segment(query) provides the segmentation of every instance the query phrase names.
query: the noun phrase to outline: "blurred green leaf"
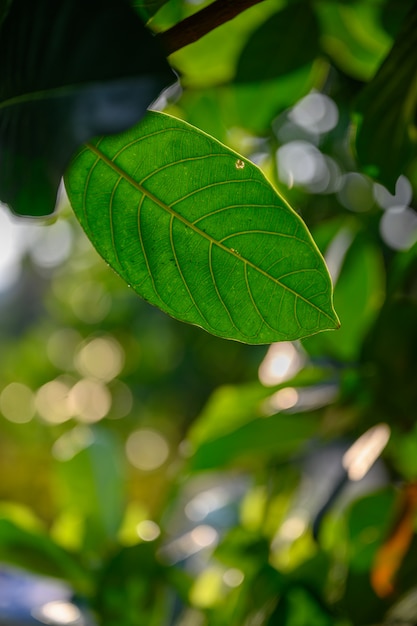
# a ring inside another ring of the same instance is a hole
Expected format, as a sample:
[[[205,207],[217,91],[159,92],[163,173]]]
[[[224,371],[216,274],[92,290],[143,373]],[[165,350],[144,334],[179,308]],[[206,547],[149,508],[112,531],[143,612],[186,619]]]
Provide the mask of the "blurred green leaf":
[[[405,19],[407,14],[411,9],[414,3],[414,0],[384,0],[381,9],[381,22],[384,28],[392,37],[396,37]]]
[[[166,623],[169,615],[172,611],[172,602],[169,596],[166,580],[168,576],[168,570],[156,559],[154,542],[149,542],[121,550],[110,558],[98,576],[97,595],[95,599],[95,606],[107,626],[136,626],[140,624],[155,626]]]
[[[347,574],[343,596],[337,606],[351,619],[353,624],[362,624],[379,623],[386,609],[386,602],[377,596],[372,587],[370,573],[376,552],[385,537],[392,519],[392,511],[395,500],[395,490],[390,486],[385,489],[364,497],[354,502],[346,513],[347,530],[346,559]]]
[[[122,470],[124,459],[117,438],[99,427],[91,428],[78,426],[78,432],[74,434],[73,439],[78,438],[82,447],[82,438],[84,438],[84,448],[74,454],[71,449],[71,444],[64,440],[61,444],[61,456],[62,460],[58,462],[57,473],[60,479],[59,488],[59,497],[64,507],[81,515],[84,520],[85,531],[84,544],[85,550],[100,553],[105,547],[114,543],[123,517],[125,498],[125,476]],[[65,460],[65,453],[70,457]]]
[[[347,527],[349,535],[349,566],[355,571],[370,571],[377,549],[385,538],[392,520],[393,509],[396,498],[396,494],[391,486],[376,493],[363,497],[352,504],[347,514]]]
[[[140,124],[126,134],[113,138],[101,138],[79,152],[66,176],[66,187],[75,212],[90,239],[103,257],[142,297],[174,317],[197,325],[218,336],[255,344],[296,338],[339,326],[331,301],[331,283],[324,263],[303,222],[269,183],[257,167],[201,131],[165,114],[152,112]]]
[[[0,31],[0,52],[5,70],[0,81],[0,198],[17,213],[23,215],[47,215],[53,211],[60,180],[73,152],[84,142],[98,134],[120,132],[137,122],[164,86],[173,81],[173,75],[155,40],[126,2],[117,0],[63,0],[57,3],[53,0],[14,0]]]
[[[380,64],[388,50],[391,42],[390,38],[380,25],[380,8],[377,3],[357,2],[321,2],[315,5],[315,9],[320,22],[321,32],[321,47],[334,63],[350,76],[356,79],[365,81],[371,78]]]
[[[201,413],[193,423],[188,435],[189,440],[194,447],[231,432],[246,423],[260,416],[262,402],[266,400],[271,394],[271,390],[258,383],[253,383],[242,386],[226,386],[216,389]]]
[[[299,586],[294,586],[289,589],[279,601],[275,610],[267,622],[267,626],[273,626],[277,625],[288,626],[331,626],[335,623],[321,602],[306,588]]]
[[[402,429],[395,429],[391,440],[391,444],[389,448],[389,453],[396,470],[400,472],[402,476],[413,481],[417,473],[417,424],[404,436]]]
[[[323,598],[323,603],[329,583],[329,578],[331,575],[332,562],[329,554],[325,550],[320,550],[313,556],[301,564],[289,573],[288,578],[291,583],[303,585],[313,593],[315,597]]]
[[[257,382],[244,385],[218,387],[212,394],[200,415],[193,423],[187,437],[194,447],[209,441],[233,432],[238,428],[249,422],[265,415],[264,402],[279,390],[288,387],[308,387],[316,385],[328,379],[329,375],[328,369],[314,368],[305,368],[300,373],[281,384],[270,387],[266,387]]]
[[[258,418],[224,435],[202,443],[196,450],[189,462],[191,470],[196,471],[219,468],[229,465],[247,466],[252,467],[264,462],[267,458],[281,461],[290,459],[305,443],[313,434],[317,428],[317,416],[311,413],[305,414],[290,414],[280,413],[270,417]]]
[[[0,0],[0,24],[5,18],[10,7],[12,0]]]
[[[341,321],[341,328],[336,335],[329,333],[319,335],[307,339],[302,343],[311,355],[331,355],[343,361],[355,361],[359,356],[363,340],[377,314],[384,295],[385,281],[383,259],[380,250],[366,233],[349,228],[345,221],[345,226],[338,230],[330,243],[326,248],[325,257],[335,275],[335,283],[334,292],[335,306]],[[321,234],[317,233],[319,240]]]
[[[319,49],[319,31],[315,13],[309,3],[294,3],[287,6],[280,11],[274,14],[255,31],[251,34],[240,55],[236,71],[235,81],[240,82],[269,80],[292,72],[313,61],[316,57]]]
[[[219,608],[214,614],[214,622],[220,626],[239,626],[251,615],[270,613],[286,584],[285,577],[268,563],[270,549],[268,541],[263,537],[246,531],[241,527],[235,527],[228,532],[223,540],[215,551],[215,559],[227,567],[241,572],[245,576],[240,586],[234,590],[235,596],[226,595],[223,602],[219,603]]]
[[[417,574],[417,569],[416,565],[417,561],[417,538],[416,533],[413,534],[411,544],[404,557],[401,563],[400,568],[396,577],[396,589],[399,595],[400,594],[411,589],[415,589],[415,582]],[[413,616],[414,618],[416,609],[415,602],[415,594],[413,598],[414,603],[408,603],[408,608],[406,603],[404,603],[403,607],[398,607],[395,612],[397,617],[407,612],[407,607],[409,612],[413,611]]]
[[[271,120],[304,96],[313,88],[321,84],[328,67],[325,63],[302,67],[290,73],[271,80],[251,83],[234,83],[205,89],[185,90],[179,100],[172,107],[172,114],[182,116],[185,120],[238,150],[242,151],[243,146],[232,146],[231,129],[236,128],[240,129],[249,142],[246,154],[252,154],[259,149],[259,137],[253,137],[253,142],[251,147],[249,133],[264,135],[270,132]],[[266,150],[261,144],[260,149]]]
[[[391,50],[375,76],[362,92],[355,107],[361,116],[356,137],[356,147],[360,164],[390,189],[394,190],[396,181],[416,154],[417,134],[416,116],[417,112],[417,8],[414,4]]]
[[[369,387],[372,391],[375,405],[389,423],[410,427],[414,424],[414,411],[417,401],[417,330],[415,322],[417,318],[417,302],[403,296],[397,296],[394,300],[388,301],[382,309],[363,346],[362,361],[369,371]]]
[[[2,518],[0,522],[0,561],[8,562],[38,573],[63,579],[69,581],[78,591],[87,592],[91,590],[92,581],[90,576],[76,559],[70,553],[59,547],[45,534],[32,532],[20,527],[8,519]]]

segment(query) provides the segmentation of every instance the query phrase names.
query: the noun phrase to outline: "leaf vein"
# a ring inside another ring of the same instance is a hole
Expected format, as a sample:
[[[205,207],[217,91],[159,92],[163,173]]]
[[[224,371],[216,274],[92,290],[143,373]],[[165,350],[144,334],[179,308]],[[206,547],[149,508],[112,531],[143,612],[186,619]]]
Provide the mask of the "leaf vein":
[[[161,208],[175,217],[185,225],[191,228],[201,236],[235,257],[246,263],[255,270],[285,290],[304,301],[308,306],[320,311],[322,315],[326,317],[334,323],[333,317],[325,311],[313,303],[290,288],[284,285],[278,280],[268,274],[263,270],[234,252],[231,249],[224,245],[223,240],[219,241],[215,240],[212,236],[195,226],[188,220],[140,184],[122,169],[100,150],[92,144],[88,144],[91,150],[99,156],[109,167],[113,169],[130,184],[139,191],[145,195],[154,203]],[[264,231],[251,230],[250,232],[265,232],[269,234],[275,234]],[[306,240],[297,239],[305,244],[309,244]],[[294,238],[293,236],[288,236]]]
[[[258,330],[254,336],[259,336],[262,324],[266,325],[270,330],[275,331],[266,320],[264,316],[260,311],[255,301],[251,287],[250,287],[248,274],[247,265],[245,265],[245,280],[249,296],[253,306],[257,314],[261,320],[261,323]]]
[[[196,301],[190,289],[182,271],[176,249],[175,247],[173,231],[173,225],[175,218],[174,214],[171,216],[169,233],[170,237],[170,243],[173,254],[178,272],[191,301],[194,307],[201,317],[212,330],[215,330],[201,310]]]
[[[216,294],[221,304],[226,312],[233,327],[237,332],[240,332],[233,319],[228,308],[225,303],[221,294],[218,286],[213,268],[213,261],[212,254],[213,244],[214,243],[210,242],[209,249],[209,265],[210,273],[212,280],[214,288],[215,288]]]

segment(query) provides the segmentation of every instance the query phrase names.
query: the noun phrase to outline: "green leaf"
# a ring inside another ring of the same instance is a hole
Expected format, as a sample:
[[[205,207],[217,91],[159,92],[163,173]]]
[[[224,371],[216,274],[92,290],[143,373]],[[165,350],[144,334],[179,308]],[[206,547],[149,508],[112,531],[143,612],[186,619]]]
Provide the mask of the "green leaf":
[[[96,135],[120,132],[138,121],[163,87],[173,80],[173,75],[155,40],[134,11],[125,1],[116,0],[62,0],[58,3],[54,0],[14,0],[0,30],[0,52],[3,70],[0,80],[0,199],[8,204],[16,213],[24,215],[45,215],[53,212],[59,182],[72,155],[82,143]]]
[[[238,63],[235,80],[239,82],[268,80],[292,72],[313,61],[318,53],[319,30],[315,14],[308,3],[295,3],[274,14],[251,35],[242,52]]]
[[[98,552],[114,540],[121,523],[123,514],[125,493],[125,477],[122,470],[123,455],[116,438],[97,425],[92,431],[83,431],[79,429],[74,436],[91,437],[91,443],[68,460],[58,462],[56,472],[59,478],[61,487],[59,494],[64,509],[74,511],[80,514],[85,521],[86,533],[84,540],[84,547]]]
[[[280,600],[276,608],[266,623],[266,626],[274,626],[277,624],[284,626],[306,625],[313,626],[334,626],[335,623],[327,611],[323,602],[307,588],[301,585],[299,586],[294,585],[290,587]]]
[[[150,626],[171,623],[170,615],[173,604],[168,585],[169,569],[174,569],[160,563],[156,556],[156,547],[154,542],[149,542],[122,549],[114,554],[106,561],[102,570],[98,572],[97,594],[95,600],[95,606],[106,626],[114,626],[140,624],[146,624]]]
[[[355,501],[347,512],[347,523],[349,535],[349,555],[350,567],[357,571],[369,571],[372,567],[377,549],[386,537],[391,523],[397,492],[390,486]]]
[[[365,335],[378,313],[383,296],[385,279],[383,261],[381,252],[366,232],[355,232],[356,228],[345,225],[338,229],[334,237],[326,249],[326,260],[334,272],[334,300],[341,322],[341,328],[339,334],[327,333],[308,338],[303,344],[309,353],[316,356],[327,355],[343,361],[355,361],[359,356]],[[325,229],[328,225],[324,224],[316,230],[314,234],[320,237],[319,231]]]
[[[58,546],[45,534],[32,532],[20,527],[8,519],[0,518],[0,559],[4,562],[11,563],[45,575],[64,579],[70,582],[77,590],[84,591],[88,590],[91,584],[91,579],[79,562],[68,552]]]
[[[0,23],[4,20],[10,7],[12,0],[0,0]]]
[[[393,37],[396,37],[405,19],[407,14],[411,9],[414,3],[414,0],[401,0],[401,3],[396,0],[385,0],[381,7],[381,23],[385,31]]]
[[[292,378],[278,385],[267,387],[258,382],[235,385],[225,385],[219,387],[213,392],[199,416],[192,424],[187,436],[192,445],[196,446],[234,432],[238,428],[260,417],[265,416],[265,406],[268,399],[279,390],[288,387],[311,387],[329,379],[329,370],[316,367],[306,367]]]
[[[231,83],[225,85],[203,89],[184,90],[180,100],[175,103],[173,113],[178,115],[179,108],[183,113],[182,117],[187,121],[222,141],[226,142],[232,128],[241,128],[258,135],[264,135],[270,132],[271,122],[279,113],[292,106],[323,80],[323,64],[313,64],[313,66],[306,65],[299,69],[272,80],[259,82]]]
[[[167,115],[153,112],[148,114],[142,123],[123,135],[98,139],[81,150],[74,160],[66,178],[66,187],[75,212],[89,237],[101,255],[142,297],[178,319],[195,324],[218,336],[255,344],[292,339],[338,326],[338,321],[331,302],[331,282],[323,260],[303,222],[272,187],[258,168],[198,129]]]
[[[315,5],[317,16],[320,22],[321,32],[320,42],[324,53],[344,72],[358,80],[368,80],[373,76],[388,50],[391,43],[390,38],[381,26],[380,8],[377,3],[369,2],[354,2],[340,3],[322,2]]]
[[[189,462],[191,471],[213,470],[228,465],[238,465],[252,468],[261,466],[265,466],[266,459],[273,457],[274,461],[287,461],[317,432],[318,422],[316,413],[293,414],[281,413],[268,417],[258,418],[223,435],[202,443],[195,451]]]
[[[357,109],[362,117],[356,139],[356,147],[361,164],[369,169],[370,173],[393,191],[396,181],[416,154],[417,136],[417,6],[415,5],[405,21],[404,27],[399,34],[393,47],[378,72],[362,93],[357,103]]]

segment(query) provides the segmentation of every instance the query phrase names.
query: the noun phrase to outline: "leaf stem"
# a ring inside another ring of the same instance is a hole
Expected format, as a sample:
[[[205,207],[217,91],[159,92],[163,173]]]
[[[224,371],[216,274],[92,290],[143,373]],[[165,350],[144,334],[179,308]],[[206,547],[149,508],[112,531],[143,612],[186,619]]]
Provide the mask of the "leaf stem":
[[[239,14],[252,6],[265,0],[215,0],[214,2],[200,11],[183,20],[169,29],[157,35],[157,37],[165,49],[168,55],[172,54],[178,50],[196,41],[214,29],[237,16]]]

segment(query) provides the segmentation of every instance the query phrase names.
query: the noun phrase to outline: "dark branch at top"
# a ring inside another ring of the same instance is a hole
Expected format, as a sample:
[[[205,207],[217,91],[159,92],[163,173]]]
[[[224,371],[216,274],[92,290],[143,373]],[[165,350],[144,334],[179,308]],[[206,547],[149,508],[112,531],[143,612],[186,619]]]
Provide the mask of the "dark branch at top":
[[[166,31],[157,35],[157,36],[168,55],[196,41],[217,27],[232,19],[242,12],[250,7],[263,1],[264,0],[215,0],[213,3],[195,14],[185,19]]]

